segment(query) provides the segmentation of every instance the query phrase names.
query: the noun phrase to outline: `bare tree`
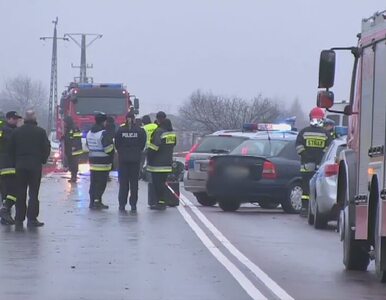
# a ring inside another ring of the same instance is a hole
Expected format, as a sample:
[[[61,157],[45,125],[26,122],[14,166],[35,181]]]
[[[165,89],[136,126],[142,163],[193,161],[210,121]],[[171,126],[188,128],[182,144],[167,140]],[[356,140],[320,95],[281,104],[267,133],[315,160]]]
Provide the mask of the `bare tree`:
[[[226,97],[215,95],[211,93],[202,93],[199,89],[192,94],[190,98],[180,109],[180,116],[184,121],[186,128],[184,129],[194,130],[207,133],[223,129],[240,129],[244,123],[251,122],[271,122],[275,121],[283,115],[277,103],[267,98],[264,98],[260,95],[250,100],[246,100],[238,97]]]
[[[4,87],[1,93],[2,104],[1,107],[2,110],[14,110],[23,115],[27,110],[32,109],[36,111],[38,119],[43,127],[47,126],[48,110],[48,99],[47,92],[43,85],[40,81],[33,81],[29,76],[21,75],[14,78],[7,79],[4,84]]]

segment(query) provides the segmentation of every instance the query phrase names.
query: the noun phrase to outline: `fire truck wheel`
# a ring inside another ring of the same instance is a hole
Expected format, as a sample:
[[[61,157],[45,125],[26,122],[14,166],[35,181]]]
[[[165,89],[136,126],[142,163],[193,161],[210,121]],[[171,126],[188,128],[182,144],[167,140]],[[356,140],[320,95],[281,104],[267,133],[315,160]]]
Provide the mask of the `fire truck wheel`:
[[[318,207],[317,202],[315,208],[314,224],[314,228],[317,229],[324,229],[327,227],[328,221],[328,216],[327,216],[324,214],[320,213]]]
[[[311,200],[308,207],[308,214],[307,218],[309,226],[310,225],[314,225],[314,215],[312,214],[311,205]]]
[[[196,198],[199,204],[201,204],[203,206],[214,206],[217,202],[215,198],[209,196],[208,194],[204,193],[195,193],[194,195]]]
[[[232,212],[238,210],[240,206],[240,202],[234,199],[223,199],[219,200],[219,205],[222,210],[228,212]]]
[[[344,222],[343,227],[344,225],[343,250],[343,261],[345,266],[347,270],[351,270],[366,271],[370,261],[369,252],[370,248],[368,242],[358,241],[354,239],[354,234],[350,227],[348,220],[348,208],[346,208],[344,214]]]
[[[379,234],[375,234],[374,238],[375,243],[374,247],[375,253],[375,259],[376,275],[380,282],[385,283],[386,281],[386,271],[384,267],[382,269],[382,264],[385,264],[384,260],[383,262],[381,261],[386,259],[386,238],[378,235]],[[376,218],[375,233],[379,233],[379,223],[380,213],[379,205],[377,209]]]

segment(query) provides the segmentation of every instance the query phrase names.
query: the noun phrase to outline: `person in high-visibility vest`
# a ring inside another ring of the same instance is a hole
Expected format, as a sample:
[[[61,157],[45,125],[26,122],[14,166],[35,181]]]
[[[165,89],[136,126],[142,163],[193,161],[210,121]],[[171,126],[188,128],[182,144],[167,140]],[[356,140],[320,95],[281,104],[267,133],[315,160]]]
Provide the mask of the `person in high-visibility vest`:
[[[151,122],[151,119],[149,115],[144,115],[142,118],[142,128],[145,130],[147,139],[145,148],[141,156],[140,168],[140,172],[139,177],[143,179],[146,179],[146,171],[144,167],[147,155],[147,147],[155,130],[157,129],[158,125],[154,123]]]
[[[166,118],[166,115],[163,111],[158,112],[156,117],[157,119],[158,127],[154,132],[148,145],[148,157],[147,171],[151,173],[152,180],[154,187],[157,203],[149,208],[160,210],[166,209],[165,192],[166,194],[166,180],[168,175],[172,173],[173,153],[174,148],[177,142],[177,138],[172,126],[172,124],[170,120]]]
[[[313,176],[318,168],[324,154],[332,139],[331,134],[323,128],[325,115],[323,109],[317,107],[312,109],[309,116],[311,125],[301,130],[298,135],[296,141],[296,150],[301,158],[301,164],[302,186],[303,192],[301,201],[302,203],[302,207],[300,212],[300,216],[305,217],[307,216],[309,203],[309,192],[310,194],[309,184],[310,180]]]
[[[65,119],[65,123],[64,146],[64,151],[67,161],[69,169],[71,173],[71,179],[68,181],[72,183],[77,183],[77,175],[78,171],[79,159],[80,155],[83,154],[82,143],[82,134],[80,130],[76,127],[71,117],[67,116]]]
[[[6,225],[13,225],[15,222],[11,214],[11,208],[15,205],[17,198],[17,193],[16,172],[14,163],[11,159],[9,153],[9,144],[11,136],[13,132],[16,128],[18,122],[22,117],[18,115],[16,111],[11,111],[6,113],[6,121],[0,130],[0,174],[2,182],[1,190],[2,198],[2,206],[0,209],[0,219],[1,224]]]
[[[90,190],[89,188],[90,202],[89,207],[92,209],[109,209],[108,205],[103,204],[102,197],[107,185],[109,173],[112,167],[111,154],[114,150],[114,146],[112,137],[105,130],[107,115],[101,112],[95,115],[95,124],[87,134],[86,140],[89,151],[90,179]]]

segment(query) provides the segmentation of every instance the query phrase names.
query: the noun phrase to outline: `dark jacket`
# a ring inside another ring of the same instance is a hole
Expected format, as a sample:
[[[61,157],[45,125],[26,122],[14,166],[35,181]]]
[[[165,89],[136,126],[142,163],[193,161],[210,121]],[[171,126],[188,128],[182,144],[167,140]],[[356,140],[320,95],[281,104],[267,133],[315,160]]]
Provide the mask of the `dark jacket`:
[[[86,139],[89,150],[89,156],[90,170],[97,171],[110,171],[112,166],[111,154],[114,152],[114,147],[112,137],[108,134],[103,126],[99,124],[95,124],[90,130],[87,135]]]
[[[115,136],[115,146],[118,152],[119,162],[140,162],[142,152],[146,144],[146,133],[144,129],[134,124],[129,124],[127,123],[119,128]]]
[[[9,148],[11,136],[16,127],[15,125],[11,125],[7,123],[5,123],[5,125],[1,128],[0,129],[0,175],[14,174],[15,172],[14,164],[9,154]]]
[[[323,128],[319,127],[309,126],[300,131],[297,137],[296,144],[296,148],[297,152],[301,157],[301,161],[302,165],[309,163],[315,163],[316,166],[319,165],[326,150],[332,140],[331,135]]]
[[[149,172],[164,173],[168,173],[172,172],[173,154],[174,147],[177,142],[177,138],[175,132],[169,131],[159,126],[154,132],[148,145],[148,153],[147,160],[148,158],[147,169]]]
[[[83,153],[82,148],[82,134],[80,130],[76,128],[72,129],[66,129],[66,131],[64,137],[64,151],[66,156],[68,157],[80,155]]]
[[[25,121],[24,125],[14,130],[10,140],[9,153],[12,161],[15,163],[16,169],[26,169],[33,170],[42,167],[42,164],[46,163],[49,156],[51,148],[45,130],[38,126],[36,122],[32,121]]]

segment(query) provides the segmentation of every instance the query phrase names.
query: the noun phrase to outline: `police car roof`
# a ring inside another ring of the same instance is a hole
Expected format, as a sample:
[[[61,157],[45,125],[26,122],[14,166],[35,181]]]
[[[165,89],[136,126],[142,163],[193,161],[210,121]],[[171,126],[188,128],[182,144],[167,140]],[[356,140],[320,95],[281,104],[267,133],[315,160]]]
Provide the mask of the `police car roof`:
[[[244,137],[252,139],[264,139],[268,138],[268,136],[272,139],[288,139],[292,140],[296,139],[298,132],[294,131],[253,131],[227,130],[221,130],[208,135],[211,136],[227,136]]]

